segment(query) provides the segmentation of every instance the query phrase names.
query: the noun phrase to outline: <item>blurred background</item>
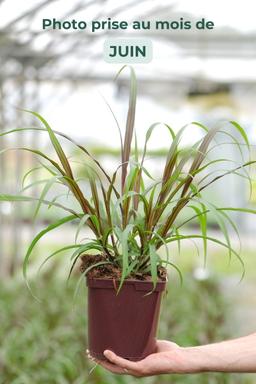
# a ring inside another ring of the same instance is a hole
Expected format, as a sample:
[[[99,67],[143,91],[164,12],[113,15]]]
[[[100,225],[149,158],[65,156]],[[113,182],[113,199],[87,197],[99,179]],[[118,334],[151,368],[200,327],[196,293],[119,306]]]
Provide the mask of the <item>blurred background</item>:
[[[119,136],[114,119],[106,103],[110,105],[123,130],[128,103],[128,71],[117,81],[113,81],[121,65],[107,64],[103,59],[103,45],[107,37],[145,36],[153,40],[153,61],[149,64],[134,65],[138,80],[138,100],[135,126],[140,148],[144,143],[144,135],[153,122],[168,123],[175,131],[194,120],[211,127],[221,121],[236,120],[244,127],[252,145],[252,155],[255,155],[256,87],[256,64],[254,3],[250,0],[239,3],[218,0],[211,3],[200,0],[161,1],[103,0],[28,0],[24,1],[0,0],[0,132],[22,127],[40,126],[37,121],[19,108],[25,108],[36,111],[43,115],[54,129],[69,135],[83,145],[111,171],[120,163]],[[28,291],[22,278],[22,261],[26,248],[36,233],[61,214],[57,209],[41,209],[40,218],[35,222],[31,219],[35,208],[29,204],[1,202],[0,210],[0,383],[28,384],[33,383],[135,383],[135,379],[114,376],[92,366],[85,357],[86,341],[86,292],[83,286],[75,302],[72,297],[78,273],[67,288],[66,279],[69,263],[69,254],[63,254],[43,269],[39,277],[35,274],[42,259],[60,246],[73,243],[75,230],[72,224],[55,231],[40,242],[31,261],[30,273],[35,289],[42,301],[38,303]],[[172,257],[184,274],[183,287],[171,271],[169,281],[169,295],[165,298],[159,336],[187,345],[211,342],[255,331],[255,240],[256,220],[254,215],[237,214],[233,216],[241,234],[242,252],[246,273],[240,284],[241,268],[237,259],[230,262],[224,251],[217,246],[209,246],[207,264],[205,268],[193,244],[184,241],[180,258],[176,249],[172,249]],[[54,18],[61,20],[126,20],[178,20],[182,17],[192,21],[204,17],[215,22],[215,29],[207,31],[156,30],[144,31],[100,31],[42,30],[42,18]],[[26,178],[25,187],[32,186],[23,192],[37,197],[42,189],[38,158],[28,153],[14,150],[0,154],[0,193],[16,194],[21,191],[23,176],[31,167],[36,169]],[[242,178],[231,177],[224,182],[219,182],[206,196],[218,204],[254,208],[256,204],[256,183],[252,182],[252,194]],[[169,377],[142,379],[143,383],[232,383],[255,383],[254,375],[232,375],[213,374],[188,377]],[[0,150],[11,147],[26,147],[39,149],[50,154],[54,153],[45,134],[36,132],[20,132],[0,137]],[[167,132],[161,127],[151,140],[149,166],[154,176],[160,173],[169,144]],[[219,155],[240,162],[238,150],[230,145],[218,147]],[[76,161],[87,161],[68,141],[63,140],[67,154]],[[184,138],[185,147],[200,136],[200,130],[192,125]],[[209,231],[218,236],[216,223],[209,221]],[[238,239],[234,236],[231,242],[238,247]],[[187,227],[187,232],[196,231],[196,227]],[[47,199],[54,198],[50,190]],[[197,244],[201,251],[202,244]]]

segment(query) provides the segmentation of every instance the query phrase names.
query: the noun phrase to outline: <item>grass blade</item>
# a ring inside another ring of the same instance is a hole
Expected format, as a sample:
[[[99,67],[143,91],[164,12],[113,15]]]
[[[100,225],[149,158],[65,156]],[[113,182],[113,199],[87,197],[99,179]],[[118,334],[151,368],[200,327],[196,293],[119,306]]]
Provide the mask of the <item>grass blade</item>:
[[[149,248],[150,264],[150,269],[153,285],[153,291],[156,287],[156,286],[158,278],[157,272],[157,268],[159,261],[159,257],[157,253],[156,254],[156,249],[154,244],[149,244]]]
[[[74,215],[70,215],[70,216],[65,217],[51,224],[43,230],[37,234],[37,235],[33,240],[27,250],[23,263],[23,275],[28,287],[30,288],[27,277],[27,268],[29,259],[34,248],[40,239],[45,235],[54,229],[61,226],[66,223],[70,222],[78,218]]]
[[[0,203],[1,201],[10,202],[37,202],[40,200],[37,198],[28,196],[16,195],[5,194],[1,194],[0,197]],[[52,205],[54,206],[70,213],[78,218],[81,217],[81,214],[77,213],[73,210],[61,204],[54,202],[46,200],[42,200],[41,202],[46,205]]]
[[[137,82],[135,73],[133,68],[129,66],[130,72],[130,86],[129,105],[126,123],[126,126],[124,142],[122,154],[122,174],[121,178],[122,192],[124,191],[128,165],[130,158],[131,148],[131,144],[133,136],[135,116],[136,107],[137,89]],[[127,66],[123,66],[116,76],[116,79],[120,74]]]

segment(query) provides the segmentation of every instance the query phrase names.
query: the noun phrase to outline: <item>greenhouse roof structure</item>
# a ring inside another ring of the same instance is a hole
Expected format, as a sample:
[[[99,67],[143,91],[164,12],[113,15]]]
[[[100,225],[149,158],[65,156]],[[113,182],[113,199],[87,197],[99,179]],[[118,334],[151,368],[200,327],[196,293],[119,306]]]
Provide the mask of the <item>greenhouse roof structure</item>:
[[[24,72],[37,70],[37,76],[43,80],[60,81],[64,79],[78,81],[83,79],[95,81],[112,78],[113,67],[106,64],[103,59],[103,43],[109,37],[138,37],[138,32],[129,28],[123,31],[107,30],[100,30],[92,32],[90,28],[84,30],[42,29],[42,22],[44,18],[54,18],[60,21],[83,20],[88,24],[93,20],[125,20],[131,23],[135,20],[164,21],[180,21],[180,17],[194,22],[204,17],[215,22],[214,30],[177,30],[171,29],[157,30],[153,27],[149,30],[140,31],[139,36],[145,36],[151,39],[156,53],[150,66],[143,66],[138,65],[137,72],[141,78],[147,81],[154,79],[158,82],[176,80],[190,82],[198,78],[214,82],[247,82],[256,80],[255,68],[256,60],[254,19],[238,23],[242,4],[234,5],[232,19],[228,27],[224,24],[228,10],[222,3],[222,12],[216,13],[216,5],[211,11],[211,6],[200,0],[193,2],[193,8],[188,1],[182,0],[178,3],[173,0],[158,1],[150,0],[125,0],[121,2],[117,0],[75,0],[67,2],[63,8],[63,0],[26,0],[26,2],[18,2],[14,0],[1,0],[0,5],[0,44],[1,76],[6,78],[16,76],[21,72],[24,76]],[[245,0],[248,6],[254,6],[251,2]]]

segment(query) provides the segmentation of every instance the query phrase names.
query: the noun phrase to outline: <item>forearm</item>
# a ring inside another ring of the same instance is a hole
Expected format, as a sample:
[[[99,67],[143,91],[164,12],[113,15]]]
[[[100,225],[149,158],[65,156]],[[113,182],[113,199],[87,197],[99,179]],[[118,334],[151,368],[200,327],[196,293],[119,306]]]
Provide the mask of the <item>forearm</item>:
[[[203,346],[185,348],[183,349],[184,355],[184,359],[187,363],[184,367],[184,371],[193,372],[256,372],[256,333],[251,335],[237,339]]]

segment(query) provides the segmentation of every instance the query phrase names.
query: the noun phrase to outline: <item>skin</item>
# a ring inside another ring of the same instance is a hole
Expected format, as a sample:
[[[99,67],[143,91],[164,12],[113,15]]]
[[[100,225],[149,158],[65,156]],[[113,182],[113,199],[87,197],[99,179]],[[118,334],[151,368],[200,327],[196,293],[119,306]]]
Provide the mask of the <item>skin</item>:
[[[183,348],[170,341],[158,340],[156,353],[150,355],[141,361],[133,362],[117,356],[114,352],[107,350],[103,352],[108,361],[101,361],[93,359],[88,352],[88,357],[112,373],[124,375],[124,374],[136,377],[144,377],[165,374],[188,374],[206,372],[219,372],[256,373],[256,332],[251,335],[232,340],[201,346]]]

